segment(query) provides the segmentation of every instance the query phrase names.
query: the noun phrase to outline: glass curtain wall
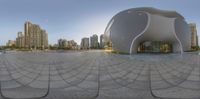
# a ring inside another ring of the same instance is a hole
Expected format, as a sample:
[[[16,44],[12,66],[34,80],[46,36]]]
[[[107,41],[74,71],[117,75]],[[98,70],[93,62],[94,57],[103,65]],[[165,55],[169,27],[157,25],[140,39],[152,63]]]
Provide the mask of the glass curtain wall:
[[[166,41],[144,41],[146,42],[141,42],[139,46],[138,45],[138,49],[137,52],[140,53],[171,53],[173,48],[172,49],[172,44]]]

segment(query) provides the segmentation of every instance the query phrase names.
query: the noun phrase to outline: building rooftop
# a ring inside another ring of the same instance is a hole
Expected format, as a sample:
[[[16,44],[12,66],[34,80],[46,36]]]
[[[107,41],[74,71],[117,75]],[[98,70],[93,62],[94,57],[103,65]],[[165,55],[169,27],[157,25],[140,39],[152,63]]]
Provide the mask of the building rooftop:
[[[185,18],[180,14],[175,11],[163,10],[161,10],[156,8],[150,7],[140,7],[138,8],[134,8],[126,10],[129,11],[133,11],[131,10],[139,11],[143,11],[153,14],[157,14],[167,17],[171,17],[169,18],[173,17],[171,18],[176,17],[183,19]],[[122,12],[124,12],[123,10]]]

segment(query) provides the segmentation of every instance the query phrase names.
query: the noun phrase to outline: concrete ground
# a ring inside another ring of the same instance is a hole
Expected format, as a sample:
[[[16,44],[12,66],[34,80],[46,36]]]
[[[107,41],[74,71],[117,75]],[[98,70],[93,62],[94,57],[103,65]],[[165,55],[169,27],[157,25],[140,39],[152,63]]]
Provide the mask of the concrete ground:
[[[0,95],[1,93],[0,99],[8,98],[15,99],[25,99],[30,98],[35,99],[39,98],[46,99],[183,99],[200,99],[200,57],[197,53],[171,54],[146,54],[124,55],[108,53],[101,51],[85,51],[81,52],[69,52],[65,53],[61,52],[60,53],[52,52],[54,53],[46,52],[15,52],[3,54],[0,55]]]

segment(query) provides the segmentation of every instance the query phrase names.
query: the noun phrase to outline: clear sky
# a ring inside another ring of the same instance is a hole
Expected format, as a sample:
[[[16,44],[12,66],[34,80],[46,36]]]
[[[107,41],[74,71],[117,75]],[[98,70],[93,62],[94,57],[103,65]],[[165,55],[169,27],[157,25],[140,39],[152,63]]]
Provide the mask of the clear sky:
[[[4,45],[8,39],[14,40],[17,36],[17,32],[20,31],[25,32],[23,27],[25,20],[29,20],[33,23],[38,24],[44,29],[48,32],[50,44],[55,44],[59,38],[64,38],[68,40],[74,39],[76,41],[80,44],[81,37],[88,37],[94,34],[99,34],[97,35],[103,34],[107,24],[110,19],[116,14],[120,11],[125,10],[130,8],[141,7],[154,7],[159,9],[168,10],[174,10],[183,15],[187,22],[193,22],[197,24],[197,31],[200,36],[200,0],[0,0],[0,45]]]

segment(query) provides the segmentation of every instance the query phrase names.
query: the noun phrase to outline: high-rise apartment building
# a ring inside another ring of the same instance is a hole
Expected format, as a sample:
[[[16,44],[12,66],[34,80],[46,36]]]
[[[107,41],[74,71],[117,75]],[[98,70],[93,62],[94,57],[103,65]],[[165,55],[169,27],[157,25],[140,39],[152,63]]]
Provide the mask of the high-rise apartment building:
[[[98,49],[99,48],[98,35],[94,34],[94,35],[90,37],[90,48],[93,49]]]
[[[42,48],[48,48],[48,35],[45,30],[42,30],[41,33],[41,44]]]
[[[191,46],[193,47],[198,46],[198,37],[197,33],[196,24],[194,23],[190,23],[189,25],[191,33]]]
[[[83,38],[82,37],[81,44],[81,49],[89,49],[89,38],[85,38],[87,37]]]
[[[43,48],[48,48],[48,36],[45,30],[41,29],[39,25],[35,24],[30,23],[32,22],[26,21],[24,25],[25,41],[25,48],[36,48],[34,49],[40,48],[45,49]]]
[[[104,39],[104,35],[102,33],[100,36],[100,48],[104,48],[105,44]]]
[[[25,46],[25,38],[23,33],[22,32],[18,32],[16,40],[16,47],[20,48],[24,48]]]

